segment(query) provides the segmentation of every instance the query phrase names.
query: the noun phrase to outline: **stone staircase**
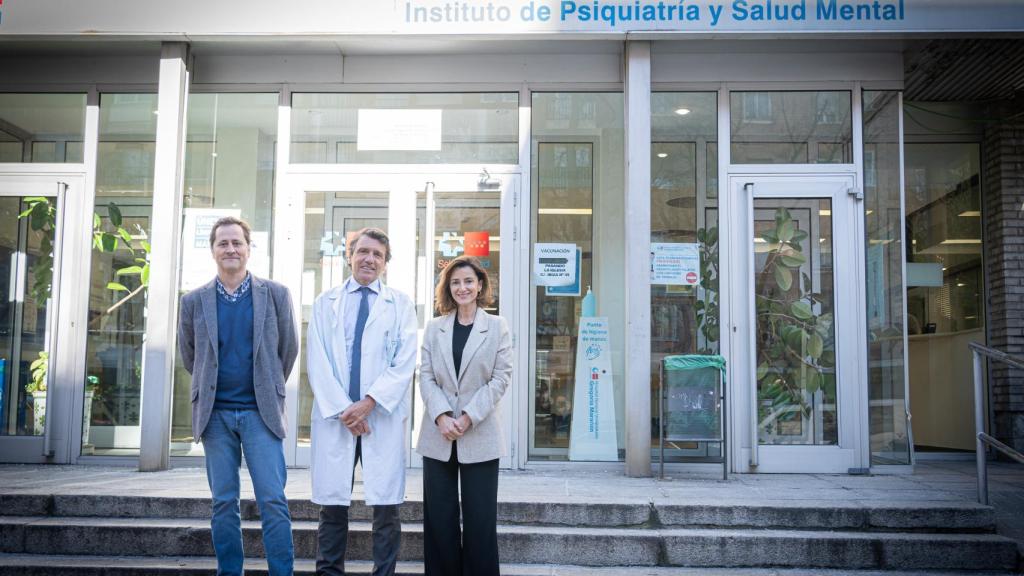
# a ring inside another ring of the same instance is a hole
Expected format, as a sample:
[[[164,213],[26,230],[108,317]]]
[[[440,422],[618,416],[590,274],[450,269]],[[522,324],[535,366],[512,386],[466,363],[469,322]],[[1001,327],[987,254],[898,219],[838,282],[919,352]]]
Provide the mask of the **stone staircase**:
[[[506,576],[556,575],[705,574],[828,574],[832,570],[858,574],[862,571],[915,571],[926,574],[969,572],[1012,573],[1018,566],[1017,542],[996,534],[993,509],[969,503],[909,502],[899,505],[867,506],[853,502],[779,502],[764,504],[747,503],[662,504],[499,502],[499,545]],[[63,575],[117,576],[214,574],[214,565],[209,526],[209,500],[197,497],[0,494],[0,576]],[[312,574],[316,547],[317,506],[306,500],[291,500],[298,574]],[[411,501],[402,506],[403,534],[400,574],[422,574],[422,503]],[[370,510],[357,502],[353,507],[349,554],[353,573],[370,573]],[[266,573],[255,502],[246,499],[242,505],[245,550],[254,574]]]

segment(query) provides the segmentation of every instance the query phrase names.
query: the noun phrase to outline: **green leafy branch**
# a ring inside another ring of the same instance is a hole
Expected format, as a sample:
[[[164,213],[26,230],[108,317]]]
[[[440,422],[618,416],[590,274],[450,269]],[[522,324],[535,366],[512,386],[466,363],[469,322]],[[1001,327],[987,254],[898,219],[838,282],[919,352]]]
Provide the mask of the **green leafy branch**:
[[[830,396],[835,394],[835,363],[834,318],[831,312],[816,312],[832,306],[821,294],[813,292],[811,277],[801,270],[808,261],[802,246],[808,238],[807,232],[798,229],[787,208],[778,208],[775,214],[775,227],[761,232],[761,237],[769,245],[764,266],[758,274],[759,292],[754,296],[757,319],[758,356],[757,379],[760,383],[760,399],[770,399],[772,406],[798,405],[805,415],[810,415],[812,395],[820,389]]]
[[[32,274],[33,280],[31,290],[32,297],[37,304],[42,305],[50,298],[52,287],[54,257],[53,252],[53,246],[56,230],[56,208],[48,197],[27,197],[22,200],[28,207],[18,215],[19,219],[28,219],[29,227],[32,231],[40,233],[40,246],[32,267]]]
[[[697,350],[701,354],[718,354],[718,348],[717,343],[720,339],[719,309],[719,236],[717,227],[697,229],[697,239],[700,244],[700,286],[704,296],[695,303],[696,318],[700,332],[704,339],[705,346]]]
[[[104,226],[103,219],[94,212],[93,225],[93,248],[100,252],[113,253],[122,247],[132,253],[134,264],[115,270],[115,278],[137,277],[140,285],[130,290],[123,282],[111,281],[107,283],[107,288],[116,292],[126,292],[127,294],[105,311],[104,315],[109,315],[138,295],[145,292],[149,285],[151,244],[144,239],[139,242],[139,248],[133,247],[133,236],[123,225],[123,217],[119,208],[113,202],[107,205],[109,226]],[[135,227],[138,235],[145,237],[145,230],[136,223]]]

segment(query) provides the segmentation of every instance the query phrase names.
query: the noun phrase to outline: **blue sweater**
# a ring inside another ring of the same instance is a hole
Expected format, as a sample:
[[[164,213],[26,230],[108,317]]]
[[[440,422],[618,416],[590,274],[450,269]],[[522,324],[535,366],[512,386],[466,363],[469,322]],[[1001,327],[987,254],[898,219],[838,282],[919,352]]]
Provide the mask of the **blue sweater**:
[[[254,387],[253,308],[252,290],[249,290],[235,302],[229,301],[219,293],[217,297],[218,343],[218,375],[214,409],[257,409]]]

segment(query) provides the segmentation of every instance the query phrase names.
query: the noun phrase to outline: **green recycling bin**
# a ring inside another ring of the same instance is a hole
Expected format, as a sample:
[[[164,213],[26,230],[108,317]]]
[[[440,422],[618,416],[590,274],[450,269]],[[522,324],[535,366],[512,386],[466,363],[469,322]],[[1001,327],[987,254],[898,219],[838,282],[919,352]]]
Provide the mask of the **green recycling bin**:
[[[660,475],[664,478],[664,441],[709,442],[721,444],[721,459],[723,466],[723,479],[728,479],[728,466],[726,432],[725,387],[725,359],[718,355],[673,355],[664,357],[661,363],[660,386]]]

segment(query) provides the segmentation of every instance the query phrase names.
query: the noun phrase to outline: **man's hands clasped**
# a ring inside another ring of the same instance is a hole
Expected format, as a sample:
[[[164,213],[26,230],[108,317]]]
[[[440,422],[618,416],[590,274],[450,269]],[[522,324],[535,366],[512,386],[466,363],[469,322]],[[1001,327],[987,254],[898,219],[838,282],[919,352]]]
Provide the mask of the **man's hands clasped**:
[[[361,400],[352,404],[345,410],[338,417],[354,436],[368,435],[371,431],[368,423],[366,420],[376,405],[376,401],[371,396],[366,396]]]

